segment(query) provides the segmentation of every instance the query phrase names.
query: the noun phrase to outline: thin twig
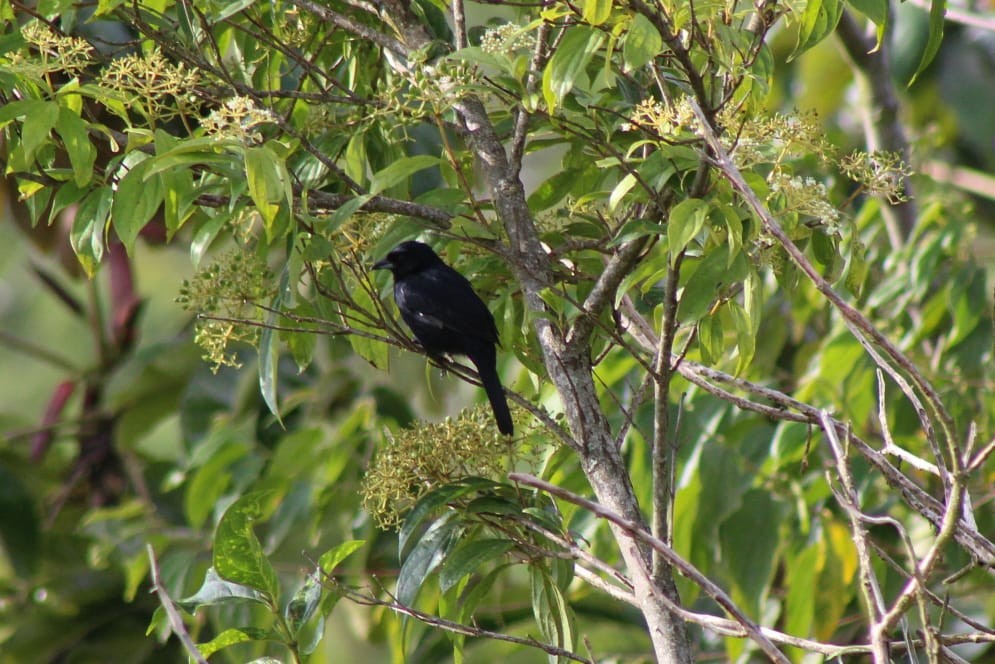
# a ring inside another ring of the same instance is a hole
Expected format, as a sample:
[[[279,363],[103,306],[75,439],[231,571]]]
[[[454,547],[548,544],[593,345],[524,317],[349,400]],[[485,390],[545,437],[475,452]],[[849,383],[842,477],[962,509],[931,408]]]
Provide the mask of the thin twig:
[[[603,518],[663,555],[669,564],[702,588],[704,592],[721,606],[746,632],[749,637],[774,661],[783,664],[789,664],[790,660],[762,633],[759,627],[744,614],[724,591],[693,566],[678,555],[661,540],[655,537],[640,524],[625,518],[598,504],[574,493],[528,474],[522,473],[510,473],[509,480],[541,490],[585,509],[597,516]],[[665,602],[673,604],[667,597]]]
[[[417,620],[431,627],[466,636],[486,638],[538,649],[552,656],[564,658],[585,664],[595,664],[594,661],[568,650],[549,644],[543,643],[531,637],[524,638],[452,621],[427,613],[401,603],[392,597],[388,600],[381,599],[370,593],[363,593],[353,588],[346,587],[330,576],[326,576],[325,580],[350,600],[361,605],[382,607]]]
[[[150,571],[152,579],[152,589],[157,595],[167,617],[171,631],[175,634],[191,658],[199,664],[209,664],[203,656],[187,630],[185,625],[170,596],[161,583],[159,566],[152,545],[147,543],[146,548],[150,563]]]

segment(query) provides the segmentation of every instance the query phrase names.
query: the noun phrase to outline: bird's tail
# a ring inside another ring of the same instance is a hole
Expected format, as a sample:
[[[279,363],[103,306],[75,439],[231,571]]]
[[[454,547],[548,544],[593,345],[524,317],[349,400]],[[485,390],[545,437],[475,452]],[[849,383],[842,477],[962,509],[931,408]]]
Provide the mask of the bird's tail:
[[[476,366],[483,386],[485,390],[492,408],[499,431],[504,435],[513,435],[513,422],[504,390],[497,373],[495,360],[491,358],[470,357]]]

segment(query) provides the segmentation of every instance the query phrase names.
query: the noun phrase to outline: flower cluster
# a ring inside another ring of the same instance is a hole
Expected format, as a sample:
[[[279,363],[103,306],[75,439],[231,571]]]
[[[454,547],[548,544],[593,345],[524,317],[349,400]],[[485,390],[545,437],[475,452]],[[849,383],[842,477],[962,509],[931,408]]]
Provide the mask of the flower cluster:
[[[227,350],[232,342],[241,341],[253,344],[258,338],[259,328],[251,323],[261,320],[261,310],[257,305],[269,302],[273,296],[273,278],[267,266],[253,253],[244,249],[234,249],[221,257],[214,263],[183,283],[177,300],[185,309],[202,315],[196,326],[195,341],[204,350],[204,358],[212,363],[215,371],[222,366],[240,366],[236,354]]]
[[[502,54],[522,50],[531,50],[535,46],[535,36],[515,23],[505,23],[495,27],[488,28],[481,38],[480,47],[485,52],[497,54]]]
[[[366,474],[362,489],[364,506],[381,528],[390,529],[399,525],[408,509],[422,496],[435,487],[469,476],[497,479],[505,475],[513,450],[507,441],[496,432],[490,410],[483,406],[465,411],[457,418],[401,430],[388,436]]]
[[[778,113],[765,117],[759,116],[737,127],[735,116],[728,115],[728,111],[719,117],[719,121],[727,130],[724,136],[728,149],[738,168],[746,169],[761,163],[781,164],[786,160],[799,158],[814,154],[824,158],[832,156],[832,145],[825,140],[818,116],[815,112],[783,114]]]
[[[196,105],[196,100],[191,94],[192,90],[201,84],[202,76],[199,70],[188,67],[182,63],[175,64],[167,60],[158,48],[148,53],[127,55],[117,58],[110,63],[103,72],[101,82],[102,86],[123,94],[123,104],[137,110],[151,119],[168,119]],[[171,104],[170,99],[175,99],[176,105]]]
[[[275,122],[274,113],[268,109],[258,107],[252,98],[241,96],[236,96],[228,99],[218,108],[212,111],[207,117],[202,120],[202,126],[207,134],[221,138],[231,138],[246,144],[255,144],[262,142],[262,135],[254,129],[260,125]]]
[[[34,21],[24,25],[21,30],[21,35],[25,42],[38,51],[38,58],[29,58],[19,51],[10,55],[9,69],[40,78],[46,74],[54,72],[61,72],[72,75],[93,63],[94,49],[87,41],[79,37],[57,34],[42,22]]]
[[[793,213],[816,218],[825,226],[828,233],[837,234],[842,213],[828,201],[828,193],[825,185],[811,177],[790,176],[779,170],[772,172],[768,179],[770,194],[768,200],[779,199],[781,205],[775,206],[783,213]]]
[[[658,136],[664,137],[675,136],[685,132],[697,133],[699,125],[689,97],[685,96],[673,103],[667,104],[650,99],[644,99],[634,108],[630,122],[624,122],[620,128],[624,131],[631,131],[639,128],[648,129]]]
[[[904,181],[913,171],[903,160],[900,154],[894,152],[880,151],[869,153],[855,151],[840,160],[840,168],[851,179],[861,184],[866,191],[883,196],[893,205],[909,200],[904,188]]]

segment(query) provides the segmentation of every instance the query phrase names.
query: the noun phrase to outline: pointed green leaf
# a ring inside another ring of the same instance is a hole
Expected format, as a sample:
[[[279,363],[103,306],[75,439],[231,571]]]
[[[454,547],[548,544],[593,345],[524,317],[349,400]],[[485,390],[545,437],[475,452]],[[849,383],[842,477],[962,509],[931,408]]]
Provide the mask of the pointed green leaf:
[[[569,29],[545,68],[542,81],[543,93],[549,112],[553,113],[563,99],[573,88],[579,77],[583,75],[594,54],[601,45],[604,37],[602,32],[586,26],[574,26]]]
[[[266,604],[267,600],[266,596],[254,588],[225,580],[218,575],[216,570],[213,566],[208,568],[205,578],[200,588],[192,595],[177,602],[178,606],[191,613],[199,607],[210,606],[233,601],[249,601]]]
[[[406,606],[411,606],[428,576],[441,564],[457,541],[462,528],[457,513],[451,511],[444,514],[429,526],[404,560],[398,578],[396,594],[399,603]]]
[[[278,312],[282,310],[286,298],[289,285],[289,264],[286,264],[282,272],[277,292],[270,304],[270,312],[267,317],[267,323],[263,328],[260,334],[258,353],[259,353],[259,381],[261,394],[269,410],[276,418],[278,422],[282,423],[279,411],[277,390],[278,384],[278,370],[279,358],[278,335],[273,327],[277,324]]]
[[[928,39],[919,63],[915,72],[909,82],[909,86],[913,85],[921,73],[925,70],[935,57],[939,49],[943,39],[946,8],[946,0],[932,0],[930,6]]]
[[[18,170],[30,170],[36,151],[50,139],[50,133],[57,123],[60,113],[60,109],[57,103],[38,101],[30,107],[30,111],[24,118],[22,126],[20,148],[22,152],[23,163],[16,166],[12,165]]]
[[[692,198],[684,200],[672,209],[667,221],[667,233],[672,265],[676,263],[678,255],[687,247],[690,242],[702,229],[708,216],[709,206],[704,200]]]
[[[402,158],[394,161],[390,165],[374,174],[371,181],[370,194],[376,194],[400,183],[416,172],[438,165],[442,162],[438,157],[427,155],[417,155]]]
[[[477,540],[470,539],[460,542],[447,558],[440,572],[439,582],[442,592],[446,592],[453,587],[464,577],[474,573],[485,563],[499,558],[509,551],[514,547],[514,543],[505,539],[488,538]]]
[[[102,187],[91,192],[82,202],[77,210],[70,236],[70,243],[84,271],[91,277],[95,274],[97,267],[102,259],[105,247],[105,228],[111,205],[113,193],[109,187]]]
[[[230,628],[223,631],[210,641],[197,646],[203,658],[207,658],[219,651],[233,645],[254,641],[282,641],[281,635],[274,631],[251,627],[243,627],[239,628]]]
[[[844,8],[844,0],[808,0],[800,22],[797,43],[794,50],[789,59],[793,60],[833,32],[842,15]]]
[[[115,231],[129,254],[132,254],[136,238],[142,229],[157,211],[163,199],[162,181],[160,177],[145,178],[145,164],[150,162],[146,160],[134,165],[131,169],[118,183],[112,210],[112,223]]]
[[[271,235],[282,203],[290,204],[290,179],[284,163],[269,146],[243,148],[243,156],[249,194],[263,219],[267,234]]]
[[[80,187],[86,186],[92,179],[94,165],[96,157],[96,151],[89,138],[87,124],[73,111],[65,107],[60,107],[56,127],[68,155],[73,171],[75,184]]]
[[[326,551],[319,559],[318,564],[321,570],[326,574],[332,574],[341,562],[353,553],[361,548],[367,542],[364,540],[351,540],[342,543]]]
[[[278,594],[278,582],[276,572],[265,555],[261,545],[253,530],[253,524],[268,517],[276,507],[277,492],[273,491],[255,491],[240,497],[226,510],[219,523],[215,536],[213,562],[219,576],[224,579],[259,591],[270,605],[275,605]]]
[[[626,33],[622,52],[625,71],[629,72],[639,69],[648,63],[663,51],[663,40],[658,30],[644,15],[636,13],[633,18]]]

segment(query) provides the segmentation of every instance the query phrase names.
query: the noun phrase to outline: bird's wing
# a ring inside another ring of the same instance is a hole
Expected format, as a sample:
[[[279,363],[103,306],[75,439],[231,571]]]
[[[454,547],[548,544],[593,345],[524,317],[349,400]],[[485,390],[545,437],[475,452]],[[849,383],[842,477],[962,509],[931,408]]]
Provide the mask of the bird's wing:
[[[407,276],[396,284],[395,297],[400,310],[426,327],[485,340],[494,344],[497,340],[497,332],[493,317],[489,310],[462,275],[445,265],[439,265]]]

